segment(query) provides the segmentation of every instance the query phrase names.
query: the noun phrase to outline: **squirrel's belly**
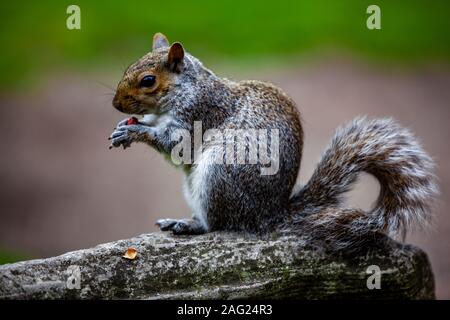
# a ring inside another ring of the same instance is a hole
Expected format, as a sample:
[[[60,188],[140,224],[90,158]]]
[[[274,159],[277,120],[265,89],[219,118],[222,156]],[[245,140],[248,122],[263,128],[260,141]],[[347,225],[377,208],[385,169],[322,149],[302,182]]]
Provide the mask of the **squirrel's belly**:
[[[200,155],[198,160],[196,160],[196,164],[186,178],[183,187],[184,195],[194,217],[200,221],[205,228],[209,231],[207,212],[209,195],[208,176],[213,169],[211,167],[214,163],[213,149],[207,149]]]

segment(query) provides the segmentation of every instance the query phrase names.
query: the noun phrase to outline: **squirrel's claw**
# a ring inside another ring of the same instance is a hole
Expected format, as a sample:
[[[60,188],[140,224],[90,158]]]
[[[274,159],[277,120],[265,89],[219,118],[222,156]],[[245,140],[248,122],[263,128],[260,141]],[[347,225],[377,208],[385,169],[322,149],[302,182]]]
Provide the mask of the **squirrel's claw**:
[[[138,124],[128,124],[128,118],[119,122],[108,139],[111,141],[111,146],[110,148],[123,146],[124,149],[130,147],[131,143],[141,141],[139,142],[144,142],[151,141],[153,133],[152,132],[152,128],[144,124],[136,123]]]
[[[155,223],[160,229],[162,231],[167,231],[171,230],[174,225],[178,222],[178,220],[172,219],[160,219],[155,222]]]
[[[128,147],[131,143],[132,142],[129,136],[124,133],[114,132],[112,136],[110,138],[111,142],[110,149],[114,147],[118,147],[122,145],[128,145]]]
[[[114,130],[120,127],[127,125],[129,118],[127,118],[122,120],[121,120],[114,129]]]
[[[135,134],[129,134],[131,133],[135,133],[140,131],[140,130],[139,126],[131,125],[127,126],[120,126],[110,135],[109,139],[111,142],[111,146],[114,147],[118,147],[122,145],[124,149],[130,146],[132,142],[136,140]]]

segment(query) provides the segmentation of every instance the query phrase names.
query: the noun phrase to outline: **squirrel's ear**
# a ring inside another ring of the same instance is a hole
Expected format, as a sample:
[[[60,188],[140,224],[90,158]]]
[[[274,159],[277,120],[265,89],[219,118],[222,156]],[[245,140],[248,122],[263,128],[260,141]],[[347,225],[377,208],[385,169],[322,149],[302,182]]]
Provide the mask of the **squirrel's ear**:
[[[154,50],[159,48],[168,47],[169,45],[168,39],[161,33],[155,33],[155,35],[153,37],[153,44],[152,49]]]
[[[179,67],[183,61],[184,55],[184,49],[180,42],[176,42],[171,45],[171,46],[169,50],[168,57],[168,63],[171,69],[175,71],[179,72]]]

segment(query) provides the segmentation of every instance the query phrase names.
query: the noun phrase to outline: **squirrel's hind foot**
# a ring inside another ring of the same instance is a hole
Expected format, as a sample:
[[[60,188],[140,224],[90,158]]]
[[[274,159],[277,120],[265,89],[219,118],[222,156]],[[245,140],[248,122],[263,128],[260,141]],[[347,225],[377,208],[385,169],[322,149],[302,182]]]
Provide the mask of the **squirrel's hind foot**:
[[[158,219],[155,224],[159,227],[161,231],[172,231],[173,234],[178,235],[194,235],[203,234],[207,232],[207,231],[201,223],[195,219],[183,219],[179,220],[173,219]]]

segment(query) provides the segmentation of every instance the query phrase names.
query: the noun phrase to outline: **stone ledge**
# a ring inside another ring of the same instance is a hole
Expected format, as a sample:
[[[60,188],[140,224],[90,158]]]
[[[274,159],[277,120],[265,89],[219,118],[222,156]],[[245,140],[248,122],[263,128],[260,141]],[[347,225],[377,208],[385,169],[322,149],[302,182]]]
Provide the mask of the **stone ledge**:
[[[328,299],[345,298],[368,299],[374,298],[389,299],[434,299],[434,279],[427,256],[422,250],[410,245],[403,245],[390,239],[385,239],[382,244],[366,253],[349,257],[335,254],[331,255],[320,249],[307,245],[302,239],[292,236],[264,240],[231,233],[212,233],[200,236],[172,236],[167,234],[155,233],[99,245],[93,248],[70,252],[56,257],[21,262],[0,266],[0,299],[215,299],[261,298]],[[381,289],[368,290],[366,283],[369,276],[366,271],[370,265],[378,265],[381,270]],[[138,254],[135,260],[128,260],[122,257],[129,246],[137,249]],[[75,288],[78,281],[70,282],[75,277],[78,269],[80,276],[79,289]]]

